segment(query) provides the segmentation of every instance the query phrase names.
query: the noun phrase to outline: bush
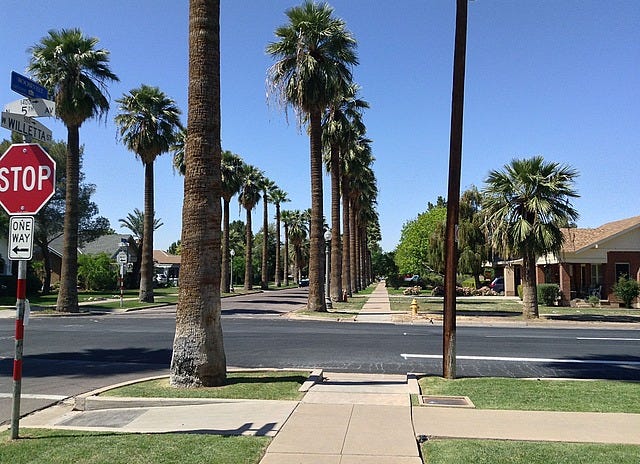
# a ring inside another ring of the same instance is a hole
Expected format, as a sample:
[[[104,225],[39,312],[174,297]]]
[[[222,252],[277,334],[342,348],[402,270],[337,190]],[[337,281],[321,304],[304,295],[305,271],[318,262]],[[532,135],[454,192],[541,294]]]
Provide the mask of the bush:
[[[96,255],[78,255],[78,279],[82,287],[88,290],[95,290],[102,291],[115,289],[117,285],[117,273],[113,267],[109,256],[105,253],[101,253]]]
[[[517,286],[517,293],[521,301],[522,299],[523,301],[523,288],[521,284]]]
[[[613,287],[613,292],[619,299],[623,301],[626,308],[632,308],[632,303],[635,298],[639,296],[640,292],[640,285],[636,280],[630,279],[625,275],[621,275],[617,283]]]
[[[600,300],[597,296],[593,295],[590,295],[588,299],[588,303],[589,303],[591,307],[595,307],[599,306],[600,302]]]
[[[537,284],[537,295],[538,301],[542,302],[545,306],[555,306],[558,299],[560,290],[558,284],[543,284]]]

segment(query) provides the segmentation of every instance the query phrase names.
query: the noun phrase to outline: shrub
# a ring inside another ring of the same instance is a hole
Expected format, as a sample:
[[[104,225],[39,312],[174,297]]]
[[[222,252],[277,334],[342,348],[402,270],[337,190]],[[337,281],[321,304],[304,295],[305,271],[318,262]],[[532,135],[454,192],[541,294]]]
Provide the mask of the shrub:
[[[537,296],[538,300],[547,306],[555,306],[557,300],[560,292],[558,284],[548,284],[537,284]]]
[[[588,299],[588,303],[589,303],[591,307],[596,307],[600,304],[600,300],[597,296],[593,295],[590,295]]]
[[[520,299],[521,300],[523,300],[523,288],[521,284],[517,286],[517,292]]]
[[[78,258],[78,279],[83,288],[87,290],[95,290],[102,291],[115,289],[117,285],[117,274],[111,263],[109,256],[105,253],[101,253],[96,255],[80,255]]]
[[[631,308],[633,300],[640,294],[640,286],[636,280],[630,279],[625,275],[621,275],[617,283],[613,287],[613,292],[619,299],[623,301],[626,308]]]

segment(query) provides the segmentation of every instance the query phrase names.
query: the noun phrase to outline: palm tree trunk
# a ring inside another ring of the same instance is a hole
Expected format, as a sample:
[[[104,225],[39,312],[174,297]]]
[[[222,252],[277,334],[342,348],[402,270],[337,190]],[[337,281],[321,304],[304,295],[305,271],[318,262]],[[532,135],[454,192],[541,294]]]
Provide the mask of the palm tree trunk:
[[[283,265],[285,286],[289,286],[289,250],[288,229],[288,225],[285,221],[284,226],[284,254]]]
[[[343,177],[342,182],[342,208],[344,230],[342,244],[343,245],[342,254],[343,262],[342,285],[346,290],[347,296],[351,297],[352,296],[350,248],[350,207],[348,187],[348,182],[346,177]]]
[[[153,257],[154,193],[154,164],[152,160],[151,162],[144,163],[145,175],[144,196],[143,243],[141,273],[141,279],[139,293],[139,301],[151,303],[154,302],[153,285],[154,270]]]
[[[280,249],[281,245],[280,228],[280,207],[279,203],[275,203],[276,211],[276,236],[275,267],[275,283],[277,288],[281,287],[281,256]]]
[[[262,248],[261,271],[261,289],[264,290],[268,289],[268,268],[267,266],[268,262],[267,258],[268,250],[268,200],[266,192],[263,196],[263,237]]]
[[[342,250],[341,229],[340,206],[340,152],[337,145],[332,145],[331,150],[331,160],[330,164],[331,170],[331,224],[332,228],[331,253],[331,261],[330,296],[333,301],[342,301]]]
[[[252,258],[253,244],[252,225],[252,221],[251,210],[247,208],[246,213],[246,217],[245,240],[246,244],[245,249],[245,265],[244,288],[245,291],[252,290],[253,288],[253,273]]]
[[[68,134],[66,164],[66,175],[65,214],[63,224],[63,243],[60,285],[56,307],[56,311],[79,313],[77,286],[77,261],[78,239],[79,209],[78,203],[80,166],[79,126],[67,126]]]
[[[523,257],[522,287],[523,293],[523,316],[527,319],[539,318],[537,295],[535,256],[530,253],[525,253]]]
[[[351,282],[352,292],[357,293],[359,289],[357,283],[358,281],[357,276],[358,270],[357,265],[356,242],[357,229],[356,226],[356,211],[353,202],[351,202],[349,211],[350,215],[349,219],[350,225],[350,254],[351,276]]]
[[[310,160],[311,182],[311,211],[310,234],[309,269],[309,284],[308,311],[326,312],[326,306],[325,301],[324,266],[323,207],[323,173],[321,129],[321,110],[313,110],[310,114]]]
[[[221,321],[220,276],[221,175],[220,170],[221,157],[220,134],[220,95],[219,0],[191,0],[189,18],[189,85],[188,140],[186,146],[182,233],[182,250],[180,294],[176,314],[176,331],[174,340],[170,382],[172,386],[218,386],[226,381],[226,360],[224,350]]]
[[[223,210],[224,224],[222,242],[222,255],[221,278],[221,286],[222,292],[229,293],[230,291],[230,258],[229,251],[230,253],[229,228],[230,222],[229,218],[230,200],[226,198],[223,198]]]

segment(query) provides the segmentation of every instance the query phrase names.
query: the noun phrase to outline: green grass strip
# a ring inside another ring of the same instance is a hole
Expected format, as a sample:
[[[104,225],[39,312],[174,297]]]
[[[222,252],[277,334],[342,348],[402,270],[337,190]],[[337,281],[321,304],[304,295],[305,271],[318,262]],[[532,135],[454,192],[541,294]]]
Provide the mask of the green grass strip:
[[[300,400],[305,395],[297,390],[307,379],[310,372],[290,371],[269,371],[267,372],[232,372],[227,374],[227,384],[220,387],[178,388],[170,386],[168,378],[137,383],[110,390],[101,395],[105,396],[161,398],[216,398],[239,399],[290,400]]]
[[[438,377],[424,377],[419,380],[423,395],[439,395],[468,396],[477,408],[485,409],[590,412],[621,413],[640,413],[640,382],[611,381],[535,380],[492,378],[465,378],[449,380]]]
[[[559,443],[486,440],[456,440],[434,439],[423,444],[422,449],[425,464],[456,464],[460,463],[487,464],[514,464],[518,463],[527,464],[590,464],[601,463],[634,464],[640,462],[640,446],[634,445]]]
[[[223,436],[200,434],[130,434],[98,433],[62,430],[30,429],[20,429],[20,440],[10,440],[10,430],[0,434],[0,463],[21,464],[33,463],[42,464],[176,464],[197,464],[201,463],[214,464],[242,463],[255,464],[259,461],[270,441],[268,437]]]

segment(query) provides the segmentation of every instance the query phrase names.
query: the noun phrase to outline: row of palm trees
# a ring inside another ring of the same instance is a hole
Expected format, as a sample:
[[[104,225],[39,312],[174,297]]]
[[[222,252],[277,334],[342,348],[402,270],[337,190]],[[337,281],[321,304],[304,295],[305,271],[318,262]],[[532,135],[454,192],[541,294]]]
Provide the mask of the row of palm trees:
[[[372,165],[371,141],[367,138],[361,112],[369,105],[357,97],[359,87],[354,83],[351,68],[358,64],[355,39],[347,29],[343,20],[335,17],[329,4],[306,1],[300,6],[286,10],[289,23],[276,29],[275,33],[277,40],[269,44],[265,50],[277,61],[268,69],[269,96],[286,110],[290,107],[297,113],[299,125],[307,126],[310,140],[310,173],[311,195],[308,309],[312,311],[326,311],[324,280],[325,271],[323,225],[323,161],[331,175],[331,224],[332,232],[331,255],[331,282],[329,292],[331,299],[339,300],[366,285],[371,278],[370,261],[367,244],[367,229],[370,224],[377,222],[375,207],[377,191]],[[342,218],[339,210],[342,199]]]

